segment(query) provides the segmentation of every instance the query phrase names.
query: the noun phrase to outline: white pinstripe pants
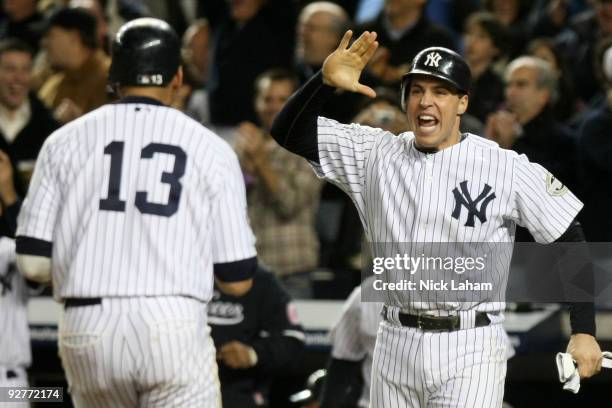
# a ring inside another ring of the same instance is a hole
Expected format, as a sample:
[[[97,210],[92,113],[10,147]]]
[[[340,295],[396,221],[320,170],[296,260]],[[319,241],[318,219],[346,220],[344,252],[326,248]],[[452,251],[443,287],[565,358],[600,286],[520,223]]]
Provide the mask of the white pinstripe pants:
[[[204,303],[184,297],[135,297],[131,298],[104,298],[101,305],[72,307],[65,310],[60,321],[59,351],[69,386],[69,391],[76,407],[220,407],[220,395],[214,347],[206,321],[206,309]]]
[[[372,386],[370,397],[370,406],[374,408],[436,407],[467,408],[502,407],[506,370],[506,335],[501,323],[483,327],[466,329],[449,332],[424,332],[415,328],[398,326],[383,319],[379,327],[373,359]]]

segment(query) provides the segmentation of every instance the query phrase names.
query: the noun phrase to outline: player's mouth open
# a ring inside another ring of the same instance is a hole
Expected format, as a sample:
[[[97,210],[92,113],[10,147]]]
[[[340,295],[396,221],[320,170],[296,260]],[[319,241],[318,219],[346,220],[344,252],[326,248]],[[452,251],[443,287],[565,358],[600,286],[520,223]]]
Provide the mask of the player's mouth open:
[[[417,121],[418,127],[422,130],[428,131],[429,130],[433,130],[439,122],[434,116],[422,114],[417,117]]]

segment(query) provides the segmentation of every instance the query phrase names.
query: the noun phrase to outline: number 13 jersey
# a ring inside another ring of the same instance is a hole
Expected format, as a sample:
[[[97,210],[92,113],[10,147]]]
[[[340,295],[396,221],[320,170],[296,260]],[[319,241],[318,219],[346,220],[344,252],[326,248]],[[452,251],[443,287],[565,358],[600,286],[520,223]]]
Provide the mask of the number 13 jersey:
[[[243,178],[235,155],[229,146],[214,134],[179,111],[162,105],[151,99],[131,97],[115,104],[106,105],[64,126],[47,139],[39,155],[28,193],[19,216],[17,235],[21,253],[51,257],[54,295],[58,299],[70,297],[154,296],[175,295],[189,296],[205,301],[211,298],[213,263],[227,263],[255,256],[254,237],[248,224]]]

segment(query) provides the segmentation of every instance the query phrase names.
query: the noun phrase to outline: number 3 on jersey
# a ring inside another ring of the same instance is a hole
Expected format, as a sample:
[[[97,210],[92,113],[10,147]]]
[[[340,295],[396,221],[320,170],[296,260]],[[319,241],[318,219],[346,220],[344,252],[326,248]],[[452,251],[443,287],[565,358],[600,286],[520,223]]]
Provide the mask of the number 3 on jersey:
[[[149,202],[147,198],[147,191],[136,191],[135,205],[141,213],[169,217],[173,215],[178,209],[182,187],[180,180],[185,171],[186,161],[186,154],[180,147],[172,145],[156,143],[150,143],[141,150],[141,159],[152,159],[156,153],[168,154],[175,156],[173,172],[162,172],[161,177],[161,182],[170,186],[168,201],[164,204]],[[113,141],[104,148],[104,155],[110,155],[111,161],[110,166],[109,185],[107,198],[99,200],[99,206],[100,210],[124,212],[126,203],[119,198],[120,190],[124,148],[124,142]]]

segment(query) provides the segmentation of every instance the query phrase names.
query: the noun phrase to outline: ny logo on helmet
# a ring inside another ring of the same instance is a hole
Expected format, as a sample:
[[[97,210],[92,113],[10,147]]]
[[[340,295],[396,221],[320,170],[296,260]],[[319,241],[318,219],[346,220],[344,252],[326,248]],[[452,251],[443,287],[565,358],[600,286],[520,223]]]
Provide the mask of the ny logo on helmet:
[[[458,220],[461,214],[462,207],[465,206],[468,211],[467,221],[463,226],[470,227],[474,227],[474,219],[476,216],[483,225],[487,221],[486,214],[486,210],[491,201],[496,198],[495,193],[489,194],[493,188],[485,183],[485,187],[475,200],[473,200],[467,186],[467,180],[460,183],[461,192],[457,187],[452,191],[455,199],[455,206],[451,216]],[[476,207],[480,204],[480,208]]]
[[[426,63],[425,61],[424,65],[427,66],[434,67],[438,67],[440,59],[442,58],[441,55],[436,52],[432,52],[427,55]]]

